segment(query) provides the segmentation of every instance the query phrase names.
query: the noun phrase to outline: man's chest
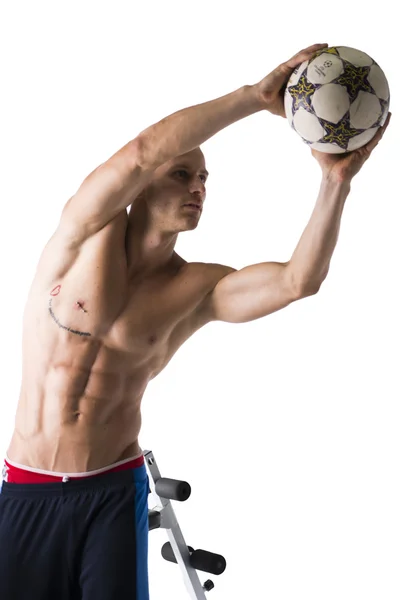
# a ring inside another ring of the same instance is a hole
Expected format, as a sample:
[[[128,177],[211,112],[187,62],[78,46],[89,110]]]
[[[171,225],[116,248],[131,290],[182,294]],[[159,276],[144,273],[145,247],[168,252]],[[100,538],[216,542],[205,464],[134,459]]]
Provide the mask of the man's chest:
[[[64,353],[83,352],[90,354],[97,346],[121,357],[121,361],[130,360],[137,366],[149,364],[157,370],[164,366],[183,342],[202,326],[201,311],[202,302],[209,291],[211,283],[204,268],[196,264],[184,264],[180,269],[151,276],[129,279],[123,261],[116,261],[110,269],[110,264],[96,264],[82,260],[76,262],[66,276],[50,289],[43,290],[30,298],[25,311],[24,331],[44,349],[53,349],[61,343]]]

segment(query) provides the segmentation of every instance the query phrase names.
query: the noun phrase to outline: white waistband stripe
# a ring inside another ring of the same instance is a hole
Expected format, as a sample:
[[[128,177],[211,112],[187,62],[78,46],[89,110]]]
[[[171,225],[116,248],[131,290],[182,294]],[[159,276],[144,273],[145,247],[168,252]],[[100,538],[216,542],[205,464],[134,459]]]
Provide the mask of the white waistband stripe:
[[[94,470],[88,472],[74,473],[66,473],[50,471],[43,470],[34,468],[16,463],[10,460],[6,454],[7,463],[11,466],[31,472],[44,475],[59,477],[63,477],[67,476],[76,478],[92,476],[106,472],[114,468],[127,463],[141,457],[144,454],[141,451],[137,456],[131,457],[117,462],[102,468]]]

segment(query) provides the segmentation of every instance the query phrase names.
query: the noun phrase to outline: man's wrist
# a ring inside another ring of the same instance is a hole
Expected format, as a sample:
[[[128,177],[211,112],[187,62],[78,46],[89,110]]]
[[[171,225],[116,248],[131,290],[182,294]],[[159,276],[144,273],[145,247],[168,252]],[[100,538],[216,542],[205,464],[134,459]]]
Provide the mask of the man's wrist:
[[[317,203],[322,203],[322,205],[331,204],[336,205],[338,204],[344,206],[351,190],[351,180],[343,180],[324,174],[321,181],[320,192],[318,198]]]
[[[323,172],[321,185],[322,185],[326,188],[330,189],[333,191],[338,190],[342,191],[346,191],[346,190],[350,191],[351,187],[351,179],[344,179],[336,176],[328,172]]]
[[[244,94],[248,99],[249,104],[252,109],[252,112],[256,113],[266,109],[265,102],[261,94],[260,89],[258,84],[253,85],[245,85],[242,89]]]

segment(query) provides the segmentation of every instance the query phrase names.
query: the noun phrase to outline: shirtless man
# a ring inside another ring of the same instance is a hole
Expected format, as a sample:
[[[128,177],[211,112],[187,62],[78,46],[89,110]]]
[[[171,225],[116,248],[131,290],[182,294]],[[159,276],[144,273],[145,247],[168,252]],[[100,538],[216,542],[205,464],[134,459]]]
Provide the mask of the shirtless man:
[[[141,401],[148,382],[163,369],[183,342],[208,322],[218,320],[235,323],[259,319],[302,298],[315,294],[326,276],[337,240],[341,216],[353,176],[358,172],[383,135],[389,119],[367,146],[346,156],[312,153],[322,168],[322,184],[313,214],[289,262],[266,262],[237,270],[217,264],[188,263],[173,250],[179,233],[196,228],[203,210],[207,173],[200,145],[228,125],[264,109],[285,118],[282,91],[294,68],[327,44],[318,44],[301,51],[255,85],[246,86],[224,97],[179,111],[147,129],[89,175],[63,209],[59,225],[41,256],[24,312],[22,383],[14,430],[6,458],[0,504],[0,577],[2,598],[17,600],[112,600],[148,600],[148,479],[138,438],[141,425]]]

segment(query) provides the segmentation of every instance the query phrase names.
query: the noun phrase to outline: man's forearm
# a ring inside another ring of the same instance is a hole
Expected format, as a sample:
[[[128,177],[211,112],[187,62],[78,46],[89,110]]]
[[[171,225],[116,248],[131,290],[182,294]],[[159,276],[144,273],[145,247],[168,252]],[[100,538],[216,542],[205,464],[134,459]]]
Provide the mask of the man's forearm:
[[[350,182],[338,182],[329,180],[329,178],[323,177],[318,198],[310,220],[304,231],[288,265],[291,271],[292,279],[298,289],[307,294],[316,292],[327,275],[331,259],[338,240],[341,219],[346,199],[351,189]]]
[[[199,146],[224,128],[250,115],[263,110],[263,104],[259,97],[256,86],[244,86],[236,91],[211,101],[181,110],[165,118],[143,131],[139,136],[141,143],[141,154],[144,165],[153,168],[163,164],[175,157],[188,152]]]

